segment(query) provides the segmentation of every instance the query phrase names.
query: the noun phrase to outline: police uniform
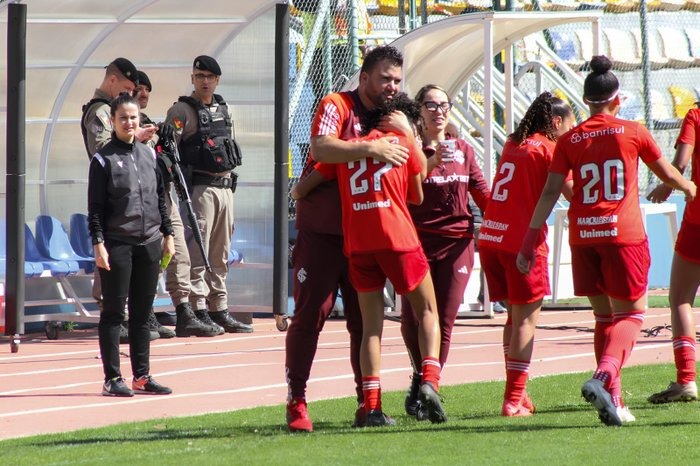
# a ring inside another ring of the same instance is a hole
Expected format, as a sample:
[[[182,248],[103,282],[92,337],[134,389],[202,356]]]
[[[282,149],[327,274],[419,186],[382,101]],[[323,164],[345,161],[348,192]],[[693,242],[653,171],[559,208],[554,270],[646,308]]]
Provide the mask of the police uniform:
[[[89,160],[100,149],[106,145],[111,139],[112,127],[110,119],[110,104],[114,97],[98,87],[95,92],[91,100],[82,107],[83,111],[81,121],[81,129],[86,150]],[[124,58],[117,58],[109,65],[115,65],[120,72],[128,79],[138,85],[138,75],[135,66],[128,60]]]
[[[191,263],[190,274],[190,303],[198,318],[207,323],[207,316],[230,332],[252,332],[252,326],[241,323],[232,318],[228,311],[228,299],[226,285],[228,266],[227,261],[234,229],[233,198],[237,175],[232,171],[241,160],[234,160],[232,136],[232,123],[225,100],[215,94],[211,103],[206,106],[193,95],[181,98],[167,111],[166,122],[174,127],[179,149],[183,172],[188,173],[192,188],[191,192],[192,206],[198,221],[204,249],[212,269],[208,274],[199,247],[192,236],[188,242]],[[221,69],[213,58],[205,56],[195,58],[193,69],[221,75]]]

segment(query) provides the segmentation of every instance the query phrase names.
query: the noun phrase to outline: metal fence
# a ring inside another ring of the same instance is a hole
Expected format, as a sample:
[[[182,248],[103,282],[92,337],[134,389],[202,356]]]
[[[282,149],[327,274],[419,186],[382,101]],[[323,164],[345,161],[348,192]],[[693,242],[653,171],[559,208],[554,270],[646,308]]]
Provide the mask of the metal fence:
[[[495,6],[500,9],[555,11],[578,9],[602,9],[600,52],[611,57],[625,99],[619,116],[644,123],[652,132],[667,158],[673,158],[673,147],[682,118],[700,97],[700,0],[658,0],[646,3],[644,8],[636,1],[610,0],[606,2],[562,0],[543,2],[526,3],[511,1]],[[290,36],[290,178],[293,182],[300,173],[308,154],[310,126],[317,102],[326,93],[340,89],[351,75],[359,69],[364,52],[374,46],[389,42],[411,29],[447,16],[491,9],[493,4],[487,1],[363,0],[294,0]],[[523,109],[541,90],[550,90],[569,100],[583,119],[587,111],[581,100],[582,84],[593,49],[593,32],[589,25],[570,24],[539,32],[520,40],[515,49],[516,85]],[[482,83],[478,72],[455,99],[459,102],[454,115],[455,123],[479,150],[479,130],[473,125],[490,113],[496,121],[496,149],[505,134],[498,100],[492,113],[483,111]],[[639,186],[642,193],[655,179],[642,167]],[[293,202],[289,210],[293,216]]]

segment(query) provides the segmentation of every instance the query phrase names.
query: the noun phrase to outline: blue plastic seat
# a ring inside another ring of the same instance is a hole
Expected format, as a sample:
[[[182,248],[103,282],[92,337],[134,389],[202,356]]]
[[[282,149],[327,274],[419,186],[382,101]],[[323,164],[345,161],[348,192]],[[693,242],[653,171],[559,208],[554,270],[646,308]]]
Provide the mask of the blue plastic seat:
[[[77,262],[68,260],[64,261],[53,260],[41,254],[37,246],[35,238],[28,225],[25,224],[25,260],[36,263],[41,263],[43,270],[48,270],[52,276],[63,276],[77,274],[79,270],[79,266]]]
[[[70,221],[69,232],[70,242],[75,252],[79,255],[86,257],[94,257],[94,252],[88,226],[88,220],[87,215],[80,213],[71,214]]]
[[[87,273],[91,273],[95,267],[95,263],[94,258],[83,256],[76,253],[73,249],[70,242],[68,234],[59,220],[49,215],[38,215],[36,221],[36,240],[39,252],[43,255],[51,259],[61,261],[74,261],[78,263],[80,268]]]
[[[6,275],[6,271],[7,267],[6,262],[6,223],[5,219],[0,219],[0,275]],[[42,264],[33,262],[25,257],[24,270],[25,278],[30,278],[40,276],[44,269]]]

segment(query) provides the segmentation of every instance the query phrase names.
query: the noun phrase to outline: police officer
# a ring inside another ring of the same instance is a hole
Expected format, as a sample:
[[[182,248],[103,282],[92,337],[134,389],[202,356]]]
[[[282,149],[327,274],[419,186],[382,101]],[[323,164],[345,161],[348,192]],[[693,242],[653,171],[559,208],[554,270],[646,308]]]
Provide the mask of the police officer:
[[[172,174],[172,162],[167,155],[159,153],[157,157],[159,166],[165,182],[165,203],[172,225],[175,248],[175,252],[165,270],[165,287],[176,309],[175,322],[169,322],[172,317],[169,313],[158,313],[158,318],[152,311],[148,321],[150,329],[158,332],[162,338],[198,336],[207,337],[217,336],[224,333],[224,329],[218,325],[214,327],[204,324],[196,318],[189,304],[190,284],[190,258],[185,238],[183,222],[179,212],[178,203],[173,191]],[[151,80],[145,72],[138,70],[138,84],[135,90],[135,96],[140,106],[140,121],[142,125],[155,124],[144,112],[148,105],[152,88]],[[163,319],[168,319],[166,325],[176,325],[175,332],[161,325]],[[160,132],[147,143],[155,148]]]
[[[198,247],[192,238],[188,243],[191,261],[190,280],[191,286],[190,303],[198,319],[209,325],[218,324],[231,333],[251,333],[254,327],[237,321],[228,311],[226,280],[228,270],[227,259],[233,232],[233,193],[236,187],[237,174],[232,170],[241,163],[240,154],[232,137],[233,126],[227,104],[221,96],[215,93],[221,74],[220,66],[214,58],[203,55],[195,58],[191,78],[194,89],[190,96],[183,96],[167,111],[166,122],[174,128],[184,170],[190,174],[192,204],[198,221],[204,248],[213,272],[208,273]]]
[[[105,67],[105,73],[102,83],[95,91],[92,99],[82,107],[81,130],[88,157],[91,161],[94,154],[111,141],[113,128],[110,118],[110,104],[119,94],[124,93],[132,94],[138,84],[138,71],[132,62],[125,58],[118,57]],[[147,125],[137,129],[135,137],[138,141],[143,142],[153,137],[156,130],[155,125]],[[94,277],[92,295],[101,308],[102,298],[100,276],[96,267]],[[128,342],[128,332],[124,326],[120,335],[122,343]],[[153,332],[151,338],[158,338],[158,332]]]
[[[106,145],[111,139],[112,131],[112,125],[110,121],[110,102],[123,92],[132,94],[138,84],[138,71],[130,60],[119,57],[106,66],[106,71],[101,85],[95,91],[92,99],[83,106],[83,112],[81,120],[81,130],[89,160],[100,149]],[[136,133],[136,139],[141,142],[151,139],[157,128],[153,124],[141,126]]]

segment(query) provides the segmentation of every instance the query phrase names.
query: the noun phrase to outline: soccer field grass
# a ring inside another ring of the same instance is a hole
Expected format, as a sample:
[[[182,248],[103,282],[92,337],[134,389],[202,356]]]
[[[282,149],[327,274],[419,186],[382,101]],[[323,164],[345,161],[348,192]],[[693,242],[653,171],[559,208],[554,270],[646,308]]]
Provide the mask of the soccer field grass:
[[[647,365],[623,369],[624,398],[637,420],[620,428],[605,426],[598,421],[596,412],[580,397],[580,386],[591,375],[578,373],[537,378],[530,381],[528,389],[539,411],[531,418],[506,418],[499,416],[504,382],[489,382],[445,387],[441,390],[449,422],[439,425],[416,421],[403,414],[403,392],[384,393],[384,410],[396,418],[398,425],[392,428],[354,429],[350,427],[355,407],[354,399],[348,398],[312,402],[309,406],[315,429],[313,434],[289,434],[286,429],[283,406],[265,407],[193,417],[162,419],[59,434],[0,441],[0,465],[128,464],[207,465],[230,464],[253,465],[410,464],[617,464],[697,464],[700,453],[700,415],[698,402],[651,406],[645,399],[648,395],[665,387],[675,374],[671,365]]]

